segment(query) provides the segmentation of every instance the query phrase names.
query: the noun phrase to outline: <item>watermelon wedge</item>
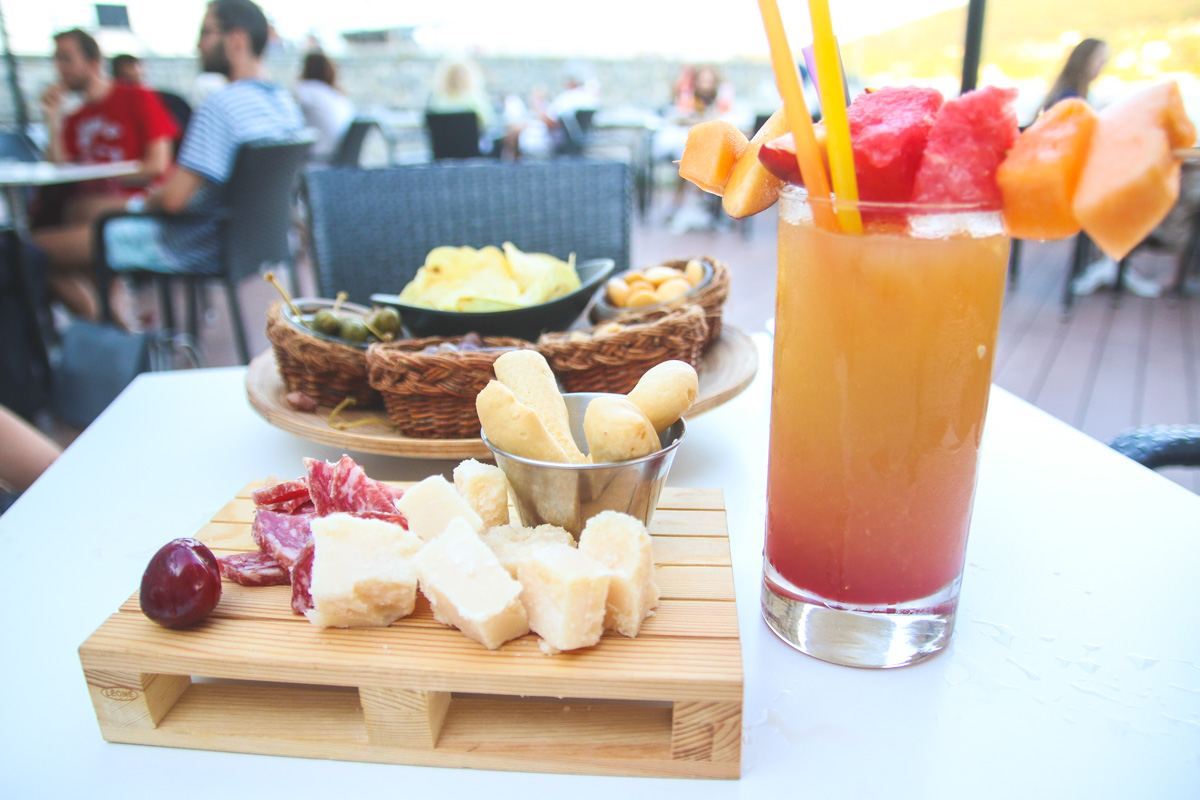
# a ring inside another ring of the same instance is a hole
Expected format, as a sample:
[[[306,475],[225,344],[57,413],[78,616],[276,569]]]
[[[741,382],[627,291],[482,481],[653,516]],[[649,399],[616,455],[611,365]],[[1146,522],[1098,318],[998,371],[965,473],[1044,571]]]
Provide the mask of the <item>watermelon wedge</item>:
[[[1018,90],[988,86],[947,101],[936,117],[915,179],[912,198],[914,202],[936,204],[977,204],[985,208],[1000,209],[1003,197],[996,182],[996,171],[1020,132],[1013,104]]]

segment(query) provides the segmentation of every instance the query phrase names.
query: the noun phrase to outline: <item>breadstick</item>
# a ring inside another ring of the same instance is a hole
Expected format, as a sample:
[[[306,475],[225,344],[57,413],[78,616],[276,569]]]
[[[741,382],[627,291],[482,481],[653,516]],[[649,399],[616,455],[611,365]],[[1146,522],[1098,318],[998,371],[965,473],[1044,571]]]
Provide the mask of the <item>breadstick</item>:
[[[568,412],[554,376],[545,358],[538,352],[531,350],[518,350],[503,354],[493,363],[497,379],[511,390],[517,401],[533,411],[541,420],[547,432],[558,444],[570,463],[583,463],[585,458],[578,448],[570,432]]]
[[[658,435],[650,421],[642,411],[625,397],[614,395],[596,397],[590,401],[585,414],[584,430],[592,462],[596,464],[627,461],[648,455],[659,450],[661,446]]]
[[[694,369],[684,361],[673,360],[663,362],[653,367],[645,373],[627,397],[635,405],[648,417],[657,433],[661,433],[679,419],[693,404],[698,393],[698,377]]]
[[[559,444],[547,431],[542,421],[534,411],[518,401],[510,389],[498,381],[492,380],[479,394],[476,401],[477,411],[483,431],[489,440],[500,449],[513,455],[537,460],[561,463],[570,463],[567,455]]]

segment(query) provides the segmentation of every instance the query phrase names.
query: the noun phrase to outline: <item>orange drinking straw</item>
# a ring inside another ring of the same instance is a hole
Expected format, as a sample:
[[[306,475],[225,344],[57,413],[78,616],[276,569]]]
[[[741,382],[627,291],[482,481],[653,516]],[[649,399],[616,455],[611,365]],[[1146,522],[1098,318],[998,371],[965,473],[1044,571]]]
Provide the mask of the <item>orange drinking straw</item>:
[[[851,141],[845,102],[844,86],[836,40],[833,33],[828,0],[808,0],[814,39],[813,48],[827,137],[827,147],[832,181],[837,200],[850,202],[848,207],[839,207],[837,215],[839,224],[845,233],[862,233],[861,218],[854,204],[858,199],[858,194]]]
[[[809,195],[822,201],[830,196],[830,189],[813,129],[812,120],[802,93],[798,74],[782,23],[776,0],[758,0],[768,39],[777,86],[784,101],[785,115],[794,137],[799,168]],[[827,231],[838,231],[838,223],[831,207],[822,202],[811,204],[815,223]]]

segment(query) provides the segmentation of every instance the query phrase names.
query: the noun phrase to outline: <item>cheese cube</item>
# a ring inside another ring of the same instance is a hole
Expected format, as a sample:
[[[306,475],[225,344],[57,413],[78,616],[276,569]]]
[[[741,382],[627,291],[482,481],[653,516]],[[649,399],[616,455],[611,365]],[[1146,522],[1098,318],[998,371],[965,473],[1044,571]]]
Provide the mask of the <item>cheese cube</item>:
[[[602,635],[610,572],[590,557],[565,544],[551,544],[541,548],[520,562],[518,569],[522,601],[528,614],[531,629],[540,635],[550,647],[556,650],[568,650],[595,645]]]
[[[314,554],[310,589],[314,607],[305,613],[309,621],[320,627],[359,627],[388,626],[397,619],[411,614],[414,609],[417,585],[417,575],[410,558],[421,549],[423,543],[416,535],[397,525],[378,520],[357,518],[348,514],[337,513],[324,517],[316,517],[310,522],[314,543]]]
[[[530,528],[513,525],[506,525],[490,528],[481,535],[482,540],[496,555],[503,567],[516,579],[520,561],[548,544],[559,543],[574,547],[575,543],[574,538],[564,529],[553,525],[545,524]]]
[[[447,480],[439,475],[433,475],[408,488],[395,504],[408,521],[409,529],[427,542],[440,535],[454,518],[461,517],[476,534],[484,528],[479,516]]]
[[[579,541],[579,549],[612,571],[606,606],[605,628],[616,630],[625,636],[636,637],[643,621],[657,605],[660,591],[654,581],[654,568],[651,538],[642,523],[629,515],[613,511],[604,511],[591,518],[586,524]]]
[[[521,587],[502,567],[494,554],[465,520],[454,518],[442,534],[427,544],[414,559],[422,592],[430,601],[435,618],[440,622],[456,627],[466,635],[490,649],[495,649],[505,642],[528,632],[529,627],[525,611],[520,600]]]
[[[454,484],[458,492],[481,518],[485,527],[489,528],[509,524],[509,487],[507,479],[502,470],[495,466],[484,464],[471,459],[462,462],[453,470]]]

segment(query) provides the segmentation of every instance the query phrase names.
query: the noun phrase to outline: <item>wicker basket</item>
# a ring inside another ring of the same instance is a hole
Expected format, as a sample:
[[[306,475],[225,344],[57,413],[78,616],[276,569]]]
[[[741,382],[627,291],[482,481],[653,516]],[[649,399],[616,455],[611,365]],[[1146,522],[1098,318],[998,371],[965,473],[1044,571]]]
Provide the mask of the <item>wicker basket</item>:
[[[475,405],[476,396],[494,376],[492,363],[507,350],[495,349],[429,353],[421,352],[431,345],[460,342],[464,337],[414,339],[386,344],[373,344],[367,350],[369,384],[382,395],[389,417],[403,435],[415,438],[450,439],[478,437],[481,428]],[[533,349],[533,344],[524,340],[501,337],[485,337],[481,340],[487,348]]]
[[[285,318],[281,303],[274,303],[267,312],[267,335],[272,344],[279,372],[289,392],[300,391],[325,406],[336,406],[350,396],[354,398],[356,408],[373,408],[381,405],[381,396],[369,386],[367,371],[366,349],[329,340],[303,330]]]
[[[730,271],[724,263],[709,256],[695,256],[690,258],[659,262],[663,265],[683,270],[689,261],[694,259],[708,263],[712,269],[712,277],[706,286],[695,294],[686,296],[679,302],[648,307],[645,311],[618,309],[598,301],[593,307],[590,318],[594,322],[600,322],[604,319],[614,319],[625,323],[645,319],[650,315],[661,314],[663,307],[678,307],[684,304],[695,304],[704,308],[708,323],[708,334],[703,346],[705,350],[719,337],[722,327],[722,311],[729,294]]]
[[[614,322],[605,323],[593,329],[587,339],[572,333],[545,334],[539,339],[538,347],[567,392],[598,392],[629,393],[648,369],[666,360],[683,360],[694,367],[698,365],[709,332],[705,309],[698,305],[690,304],[678,308],[655,312],[633,322],[621,321],[619,330],[610,333],[604,330]]]

